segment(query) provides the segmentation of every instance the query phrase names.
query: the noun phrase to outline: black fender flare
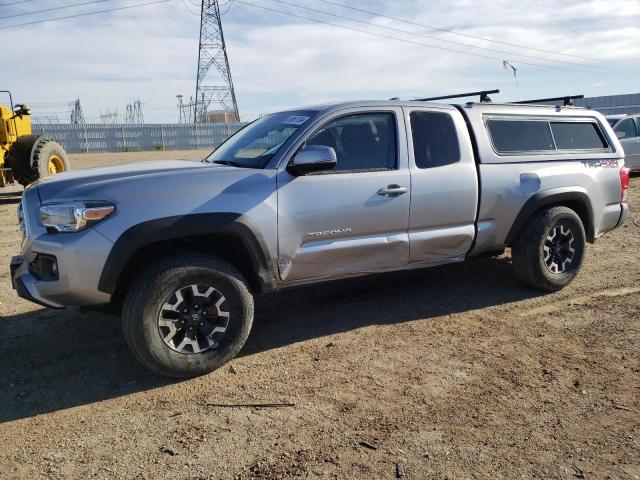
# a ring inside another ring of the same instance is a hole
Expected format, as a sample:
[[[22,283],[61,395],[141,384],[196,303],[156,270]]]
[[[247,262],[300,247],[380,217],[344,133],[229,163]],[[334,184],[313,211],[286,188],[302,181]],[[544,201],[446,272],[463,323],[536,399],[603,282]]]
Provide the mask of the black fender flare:
[[[247,252],[261,292],[273,291],[276,287],[277,282],[274,268],[269,260],[270,256],[263,237],[254,222],[247,217],[236,213],[201,213],[167,217],[150,220],[133,226],[122,233],[115,242],[107,258],[98,283],[98,290],[111,294],[115,292],[120,276],[135,253],[146,246],[164,241],[177,240],[183,238],[219,234],[231,236],[239,241]]]
[[[583,222],[586,234],[587,241],[593,243],[595,239],[595,230],[593,210],[589,196],[584,192],[571,187],[549,189],[538,192],[528,199],[522,207],[511,228],[505,240],[505,245],[511,245],[515,240],[533,214],[542,208],[554,205],[563,205],[574,209],[581,218]]]

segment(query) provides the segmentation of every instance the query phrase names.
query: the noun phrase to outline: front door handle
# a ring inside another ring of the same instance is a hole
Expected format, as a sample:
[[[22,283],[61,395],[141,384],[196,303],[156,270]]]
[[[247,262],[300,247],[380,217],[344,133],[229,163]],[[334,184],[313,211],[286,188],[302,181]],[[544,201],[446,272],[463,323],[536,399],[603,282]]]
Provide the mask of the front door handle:
[[[396,196],[404,194],[408,192],[408,187],[396,185],[397,184],[391,184],[386,187],[380,188],[377,192],[378,195],[383,196]]]

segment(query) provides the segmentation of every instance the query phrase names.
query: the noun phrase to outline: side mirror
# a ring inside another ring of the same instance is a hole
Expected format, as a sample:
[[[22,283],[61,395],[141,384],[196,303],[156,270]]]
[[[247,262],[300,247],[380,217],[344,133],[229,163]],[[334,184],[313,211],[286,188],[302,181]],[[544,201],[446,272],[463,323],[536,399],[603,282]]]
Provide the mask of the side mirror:
[[[622,131],[615,131],[615,133],[618,139],[621,139],[626,137],[626,132]]]
[[[337,162],[337,158],[335,150],[331,147],[320,145],[311,145],[305,147],[297,153],[292,162],[286,169],[291,175],[298,176],[314,172],[330,170],[336,166]]]

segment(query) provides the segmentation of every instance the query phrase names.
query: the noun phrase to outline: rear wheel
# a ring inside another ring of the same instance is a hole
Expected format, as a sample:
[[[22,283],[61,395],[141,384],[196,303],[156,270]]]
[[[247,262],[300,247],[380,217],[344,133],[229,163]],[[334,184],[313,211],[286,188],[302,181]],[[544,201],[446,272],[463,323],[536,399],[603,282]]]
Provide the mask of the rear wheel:
[[[516,276],[527,285],[543,290],[554,291],[562,289],[574,279],[581,267],[586,245],[586,237],[584,227],[580,218],[574,211],[566,207],[551,207],[534,215],[512,246],[512,260]]]
[[[208,373],[223,365],[238,353],[248,337],[253,319],[253,298],[242,275],[231,265],[215,257],[196,254],[185,254],[171,257],[157,263],[143,273],[132,285],[125,299],[122,316],[124,336],[135,357],[145,366],[156,373],[171,377],[190,377]]]

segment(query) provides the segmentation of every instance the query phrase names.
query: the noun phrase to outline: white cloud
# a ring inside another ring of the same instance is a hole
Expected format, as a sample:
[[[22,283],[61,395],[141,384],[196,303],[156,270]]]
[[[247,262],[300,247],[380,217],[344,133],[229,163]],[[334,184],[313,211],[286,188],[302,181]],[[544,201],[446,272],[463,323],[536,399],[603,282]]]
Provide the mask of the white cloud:
[[[593,95],[636,92],[640,69],[640,4],[637,0],[549,1],[472,0],[450,1],[409,0],[401,2],[360,1],[343,3],[428,25],[434,25],[505,42],[606,60],[601,63],[481,41],[379,18],[309,0],[289,1],[402,30],[424,33],[436,39],[385,30],[292,8],[269,0],[247,0],[265,6],[406,40],[496,57],[491,60],[383,38],[298,19],[236,3],[222,19],[239,106],[244,118],[276,109],[341,99],[408,97],[488,87],[502,88],[504,99],[574,93]],[[87,116],[97,121],[100,110],[123,110],[127,101],[140,97],[147,121],[173,121],[176,117],[175,94],[194,94],[199,19],[189,13],[183,3],[196,0],[175,0],[169,3],[112,13],[0,31],[0,41],[11,47],[3,50],[3,65],[14,65],[2,81],[20,101],[33,102],[35,114],[68,109],[63,103],[79,94]],[[117,3],[107,3],[45,14],[0,20],[0,27],[48,17],[106,8]],[[544,61],[516,56],[516,52],[536,57],[574,62],[582,65],[553,63],[558,66],[586,70],[601,69],[599,74],[541,68],[524,64]],[[518,67],[519,93],[511,74],[501,69],[501,58],[510,58]],[[446,43],[445,39],[510,52],[499,53]],[[2,8],[10,13],[37,9],[35,3]],[[64,4],[61,0],[41,0],[39,8]],[[117,5],[136,3],[126,0]]]

